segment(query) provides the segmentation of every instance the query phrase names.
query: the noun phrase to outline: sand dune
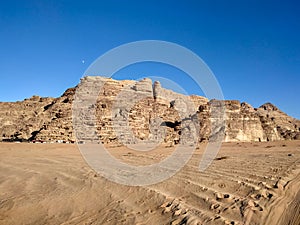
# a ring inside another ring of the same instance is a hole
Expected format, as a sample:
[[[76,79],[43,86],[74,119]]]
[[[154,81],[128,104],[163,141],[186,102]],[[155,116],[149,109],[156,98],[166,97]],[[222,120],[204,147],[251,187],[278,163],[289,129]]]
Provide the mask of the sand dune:
[[[139,187],[131,187],[110,182],[95,172],[86,164],[75,145],[59,144],[14,144],[4,143],[0,144],[0,224],[6,225],[13,224],[146,224],[274,224],[299,224],[300,204],[300,141],[286,142],[246,143],[224,143],[218,156],[205,172],[199,172],[198,167],[205,145],[200,145],[187,165],[179,172],[168,180],[154,185]],[[171,148],[162,147],[152,152],[136,152],[120,147],[111,147],[110,150],[113,155],[127,163],[138,164],[147,164],[159,161],[172,152]]]

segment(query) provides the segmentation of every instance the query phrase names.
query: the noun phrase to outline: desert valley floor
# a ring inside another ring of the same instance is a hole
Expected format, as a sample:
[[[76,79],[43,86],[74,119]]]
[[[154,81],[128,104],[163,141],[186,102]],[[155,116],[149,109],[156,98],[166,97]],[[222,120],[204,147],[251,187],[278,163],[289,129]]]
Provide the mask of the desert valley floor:
[[[82,157],[76,145],[68,144],[50,144],[0,143],[0,225],[31,224],[139,224],[243,224],[247,225],[258,224],[274,225],[281,224],[300,224],[300,141],[282,141],[280,142],[248,143],[224,143],[217,157],[205,172],[198,172],[198,166],[206,144],[199,145],[189,163],[175,175],[166,181],[153,185],[138,187],[125,186],[108,181],[89,167]],[[127,163],[138,164],[147,164],[159,161],[170,154],[174,150],[163,146],[156,150],[148,152],[138,152],[119,147],[111,146],[110,151],[114,156]]]

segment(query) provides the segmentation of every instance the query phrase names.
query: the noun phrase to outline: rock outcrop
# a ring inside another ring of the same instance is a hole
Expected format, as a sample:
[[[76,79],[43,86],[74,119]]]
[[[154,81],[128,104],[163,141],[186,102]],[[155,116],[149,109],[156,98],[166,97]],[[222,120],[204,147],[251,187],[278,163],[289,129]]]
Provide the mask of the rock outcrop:
[[[43,98],[34,96],[21,102],[7,103],[0,103],[0,141],[29,141],[40,140],[48,142],[74,142],[76,138],[81,140],[100,141],[104,143],[115,143],[120,142],[129,144],[149,140],[160,139],[172,145],[184,141],[194,140],[201,141],[212,139],[214,134],[218,132],[224,132],[224,141],[229,142],[243,141],[247,142],[254,141],[267,141],[300,139],[300,121],[289,116],[270,103],[265,104],[258,108],[253,108],[250,104],[232,100],[220,101],[207,99],[200,96],[186,96],[163,88],[160,83],[156,81],[152,84],[150,78],[139,81],[117,81],[112,79],[100,77],[84,77],[78,86],[68,89],[60,98]],[[218,130],[214,131],[215,116],[212,112],[213,105],[223,105],[225,109],[225,121],[224,126],[220,126]],[[85,124],[75,135],[73,125],[81,123]],[[191,139],[183,137],[192,135],[196,133],[197,137]],[[76,100],[77,104],[73,104],[75,98],[81,98]]]

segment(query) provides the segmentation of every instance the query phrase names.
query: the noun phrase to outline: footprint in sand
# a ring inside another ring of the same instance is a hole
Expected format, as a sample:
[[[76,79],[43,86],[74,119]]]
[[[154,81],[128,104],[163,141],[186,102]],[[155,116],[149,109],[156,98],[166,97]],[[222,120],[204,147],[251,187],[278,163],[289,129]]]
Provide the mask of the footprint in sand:
[[[228,194],[216,193],[216,200],[219,201],[223,201],[228,202],[232,201],[232,197]]]

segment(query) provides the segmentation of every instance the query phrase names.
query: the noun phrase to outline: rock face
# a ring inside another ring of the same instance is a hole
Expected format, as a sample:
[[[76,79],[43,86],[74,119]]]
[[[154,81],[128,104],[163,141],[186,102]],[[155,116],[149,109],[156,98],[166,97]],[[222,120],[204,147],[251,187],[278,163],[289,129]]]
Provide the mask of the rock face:
[[[17,140],[21,141],[43,140],[51,141],[62,140],[69,141],[74,140],[71,123],[72,121],[72,114],[71,107],[75,90],[74,88],[69,88],[60,98],[43,98],[36,96],[34,96],[21,102],[9,103],[8,102],[0,103],[0,133],[2,141],[12,141]]]
[[[80,84],[74,88],[69,88],[60,98],[43,98],[34,96],[21,102],[9,103],[0,103],[0,141],[26,141],[41,140],[49,142],[56,141],[74,142],[76,138],[85,141],[100,141],[104,143],[116,143],[121,142],[126,144],[163,139],[163,141],[172,145],[181,142],[192,140],[200,141],[212,139],[215,132],[224,132],[224,141],[229,142],[243,141],[247,142],[254,141],[267,141],[300,139],[300,121],[287,115],[269,102],[258,108],[254,108],[248,104],[233,100],[219,101],[211,100],[198,96],[187,96],[164,89],[156,80],[153,85],[151,79],[146,79],[139,81],[117,81],[112,79],[100,77],[86,77],[81,79]],[[212,112],[213,105],[225,105],[225,125],[217,131],[213,131],[213,125],[216,119]],[[79,131],[75,134],[72,125],[84,124]],[[190,139],[185,137],[193,134],[197,134],[195,138]],[[72,108],[74,113],[72,118]]]

